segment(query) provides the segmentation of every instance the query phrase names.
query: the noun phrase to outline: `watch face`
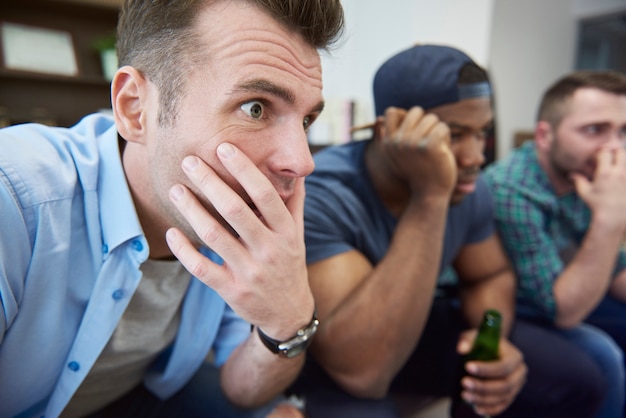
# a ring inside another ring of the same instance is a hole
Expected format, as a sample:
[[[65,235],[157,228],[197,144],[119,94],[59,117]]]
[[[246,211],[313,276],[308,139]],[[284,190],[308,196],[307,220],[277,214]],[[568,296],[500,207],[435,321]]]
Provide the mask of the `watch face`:
[[[310,327],[299,331],[295,337],[278,345],[279,352],[284,356],[288,358],[295,357],[304,351],[310,345],[312,338],[316,333],[319,322],[316,318],[311,322]]]
[[[302,353],[302,352],[306,350],[308,344],[303,344],[295,346],[294,346],[288,349],[282,350],[281,352],[285,357],[290,358],[295,357]]]

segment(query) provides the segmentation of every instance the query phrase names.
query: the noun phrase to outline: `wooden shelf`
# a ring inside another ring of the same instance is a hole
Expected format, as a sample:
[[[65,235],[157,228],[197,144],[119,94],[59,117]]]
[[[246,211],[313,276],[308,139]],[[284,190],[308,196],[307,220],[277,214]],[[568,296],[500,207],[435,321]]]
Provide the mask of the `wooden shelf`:
[[[103,109],[110,108],[110,84],[103,76],[99,53],[92,47],[95,40],[114,32],[119,10],[119,0],[21,0],[19,1],[0,1],[0,21],[66,31],[71,34],[79,72],[78,76],[66,76],[8,69],[0,62],[0,106],[7,115],[11,124],[43,119],[61,126],[71,126],[87,114]]]
[[[109,82],[99,75],[89,75],[67,76],[20,71],[0,69],[0,78],[8,80],[18,80],[29,81],[35,83],[53,83],[73,85],[109,86]]]

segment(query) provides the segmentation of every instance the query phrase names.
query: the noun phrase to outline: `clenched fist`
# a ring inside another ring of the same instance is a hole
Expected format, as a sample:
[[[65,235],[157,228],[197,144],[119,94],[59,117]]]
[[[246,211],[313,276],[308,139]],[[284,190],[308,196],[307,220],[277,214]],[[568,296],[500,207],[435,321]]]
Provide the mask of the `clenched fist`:
[[[450,149],[450,134],[448,126],[439,120],[438,116],[425,112],[421,107],[415,107],[407,110],[391,107],[385,111],[384,117],[377,122],[376,139],[382,152],[386,156],[393,174],[401,181],[405,181],[413,194],[420,197],[437,196],[444,196],[449,197],[456,182],[456,175],[457,169],[455,159]]]

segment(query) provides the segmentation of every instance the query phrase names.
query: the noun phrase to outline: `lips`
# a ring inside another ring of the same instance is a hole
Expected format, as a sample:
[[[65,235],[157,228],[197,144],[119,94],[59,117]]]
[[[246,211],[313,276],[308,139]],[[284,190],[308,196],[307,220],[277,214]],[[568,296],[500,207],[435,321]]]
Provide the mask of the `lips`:
[[[477,177],[474,176],[470,178],[463,178],[458,180],[457,183],[455,190],[458,193],[468,194],[474,192],[476,188],[476,183]]]

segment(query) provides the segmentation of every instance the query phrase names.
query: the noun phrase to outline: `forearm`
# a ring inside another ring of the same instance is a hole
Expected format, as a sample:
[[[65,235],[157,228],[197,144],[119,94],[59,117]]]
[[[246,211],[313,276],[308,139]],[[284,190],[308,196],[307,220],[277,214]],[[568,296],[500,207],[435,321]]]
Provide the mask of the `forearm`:
[[[377,397],[384,395],[390,382],[417,344],[431,307],[434,289],[438,275],[447,209],[447,202],[443,200],[435,202],[422,202],[409,207],[401,217],[386,255],[363,280],[332,312],[324,321],[313,347],[314,353],[330,374],[348,391],[358,396]]]
[[[557,309],[556,325],[564,327],[574,327],[584,320],[606,294],[611,282],[613,270],[619,249],[622,242],[622,234],[609,226],[597,221],[593,221],[577,253],[554,283],[554,293]]]
[[[463,313],[471,327],[477,328],[480,324],[483,314],[486,309],[497,309],[502,315],[502,331],[505,336],[509,334],[515,315],[515,300],[516,282],[510,267],[506,266],[501,270],[492,275],[477,282],[463,283],[461,287],[461,304]]]
[[[304,353],[290,359],[282,357],[269,351],[261,342],[255,330],[246,341],[235,350],[221,369],[221,383],[224,392],[231,402],[240,407],[246,408],[257,407],[268,402],[281,393],[294,381],[303,366],[305,357]]]

